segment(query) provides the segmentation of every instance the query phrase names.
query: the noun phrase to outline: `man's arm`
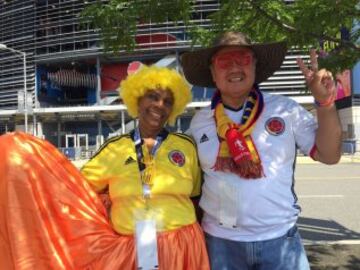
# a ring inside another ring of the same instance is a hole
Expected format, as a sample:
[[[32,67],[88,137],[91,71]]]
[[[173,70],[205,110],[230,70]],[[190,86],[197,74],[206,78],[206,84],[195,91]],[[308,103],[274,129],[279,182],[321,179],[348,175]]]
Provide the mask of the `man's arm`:
[[[316,160],[326,164],[335,164],[340,160],[341,154],[341,140],[342,132],[340,120],[334,103],[336,95],[336,86],[331,73],[324,69],[318,70],[317,56],[315,50],[311,50],[310,53],[311,68],[306,67],[302,60],[298,59],[298,65],[304,76],[308,86],[310,89],[315,100],[317,108],[318,128],[316,132],[316,136],[315,140],[316,148],[312,155],[312,157]]]
[[[317,108],[318,128],[316,132],[316,136],[315,140],[317,149],[313,155],[314,159],[323,163],[328,164],[333,164],[337,163],[340,159],[341,155],[341,139],[342,133],[341,126],[338,114],[336,108],[334,104],[330,106]]]

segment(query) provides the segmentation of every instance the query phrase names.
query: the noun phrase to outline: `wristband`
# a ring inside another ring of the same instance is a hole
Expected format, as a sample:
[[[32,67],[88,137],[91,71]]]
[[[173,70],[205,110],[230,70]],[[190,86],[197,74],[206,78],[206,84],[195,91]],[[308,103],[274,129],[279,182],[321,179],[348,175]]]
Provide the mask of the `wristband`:
[[[335,102],[335,96],[333,95],[331,95],[327,100],[320,102],[316,100],[314,101],[316,102],[314,102],[317,107],[328,107],[332,106]]]

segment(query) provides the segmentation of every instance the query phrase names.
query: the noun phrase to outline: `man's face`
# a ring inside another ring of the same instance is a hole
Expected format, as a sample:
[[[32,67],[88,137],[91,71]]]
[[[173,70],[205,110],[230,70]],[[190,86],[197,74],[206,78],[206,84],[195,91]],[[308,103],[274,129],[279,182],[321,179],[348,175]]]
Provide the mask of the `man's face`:
[[[211,70],[213,79],[223,98],[227,98],[236,99],[247,95],[251,90],[255,81],[255,72],[256,60],[253,53],[250,49],[242,47],[225,47],[216,52],[212,58]]]

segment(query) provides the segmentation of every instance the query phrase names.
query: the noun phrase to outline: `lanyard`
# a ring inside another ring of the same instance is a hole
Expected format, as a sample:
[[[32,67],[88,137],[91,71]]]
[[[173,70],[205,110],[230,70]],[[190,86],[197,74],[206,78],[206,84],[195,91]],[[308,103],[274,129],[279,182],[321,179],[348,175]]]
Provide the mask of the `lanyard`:
[[[143,141],[140,134],[139,128],[136,128],[134,131],[133,141],[134,140],[137,159],[138,166],[140,174],[142,184],[143,194],[144,198],[150,198],[151,192],[151,190],[148,179],[145,178],[151,178],[151,175],[145,175],[146,165],[144,162],[144,156],[142,148],[143,142]],[[166,138],[168,134],[168,132],[164,129],[156,138],[155,143],[150,152],[150,154],[153,158],[155,156],[161,144]]]

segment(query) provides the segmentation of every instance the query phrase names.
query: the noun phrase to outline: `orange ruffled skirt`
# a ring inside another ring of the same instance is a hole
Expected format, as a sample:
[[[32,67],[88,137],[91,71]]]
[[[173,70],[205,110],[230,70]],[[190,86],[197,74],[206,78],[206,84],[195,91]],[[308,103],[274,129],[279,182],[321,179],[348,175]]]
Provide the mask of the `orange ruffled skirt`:
[[[106,211],[99,198],[84,179],[80,172],[50,143],[27,134],[18,132],[0,136],[0,263],[1,269],[35,269],[39,270],[46,269],[102,269],[136,269],[134,236],[120,235],[114,231],[109,223]],[[158,233],[159,269],[164,270],[171,270],[186,269],[191,270],[210,269],[203,234],[200,227],[197,223],[173,231]]]

